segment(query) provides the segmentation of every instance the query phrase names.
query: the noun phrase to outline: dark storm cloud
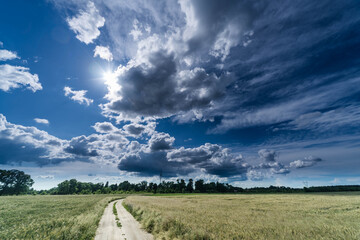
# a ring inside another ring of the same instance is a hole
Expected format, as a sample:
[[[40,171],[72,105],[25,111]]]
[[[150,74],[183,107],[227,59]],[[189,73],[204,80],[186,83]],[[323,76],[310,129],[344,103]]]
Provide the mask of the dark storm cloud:
[[[244,162],[241,156],[235,156],[231,154],[229,149],[223,148],[218,145],[208,143],[197,148],[184,148],[174,149],[167,152],[162,151],[148,152],[141,151],[137,153],[125,155],[120,161],[118,168],[123,171],[133,172],[139,175],[159,175],[161,172],[169,177],[184,175],[197,171],[202,171],[205,173],[221,177],[244,176],[249,168],[248,164]],[[149,145],[151,146],[150,140]]]
[[[165,177],[171,177],[183,175],[186,175],[196,170],[192,166],[176,162],[169,162],[166,157],[166,152],[158,152],[146,153],[142,152],[139,154],[131,154],[126,156],[122,158],[118,166],[119,169],[123,171],[131,172],[135,173],[140,176],[158,176],[161,174]]]
[[[165,117],[170,116],[179,112],[206,107],[210,105],[212,101],[224,96],[226,87],[231,79],[230,75],[225,73],[220,76],[213,74],[208,74],[203,68],[197,68],[190,70],[179,70],[177,64],[178,64],[173,54],[166,54],[165,51],[159,51],[146,55],[142,57],[149,60],[148,62],[118,70],[118,84],[121,88],[120,92],[121,98],[104,105],[104,110],[117,113],[125,117],[137,117],[138,115],[146,117]]]

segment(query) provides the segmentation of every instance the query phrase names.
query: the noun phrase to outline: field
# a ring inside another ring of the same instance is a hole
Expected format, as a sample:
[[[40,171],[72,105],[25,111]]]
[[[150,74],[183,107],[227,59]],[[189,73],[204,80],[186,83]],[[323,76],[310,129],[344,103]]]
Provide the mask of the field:
[[[325,239],[360,239],[360,192],[351,193],[297,194],[262,194],[224,195],[205,195],[130,196],[124,202],[125,207],[142,223],[144,228],[151,232],[159,239]]]
[[[0,197],[0,239],[70,239],[93,239],[99,222],[105,208],[110,200],[122,197],[118,195],[68,195],[66,196],[6,196]]]

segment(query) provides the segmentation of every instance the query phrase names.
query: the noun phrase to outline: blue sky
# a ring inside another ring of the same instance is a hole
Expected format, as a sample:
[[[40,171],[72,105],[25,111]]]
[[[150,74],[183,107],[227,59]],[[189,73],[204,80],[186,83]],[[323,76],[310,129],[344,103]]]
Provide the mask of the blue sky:
[[[358,33],[360,17],[358,1],[188,1],[125,1],[43,0],[27,1],[16,0],[3,2],[0,11],[0,167],[6,169],[17,168],[31,174],[35,181],[35,189],[49,188],[66,179],[73,178],[83,181],[101,182],[138,181],[158,181],[160,172],[168,179],[189,178],[228,182],[241,187],[279,185],[303,187],[305,182],[310,185],[359,184],[360,156],[360,78],[359,73],[360,37]]]

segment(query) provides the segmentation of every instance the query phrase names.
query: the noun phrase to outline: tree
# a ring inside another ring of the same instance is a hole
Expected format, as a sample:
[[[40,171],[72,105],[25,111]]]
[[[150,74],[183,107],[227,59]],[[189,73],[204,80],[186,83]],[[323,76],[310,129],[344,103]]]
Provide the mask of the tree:
[[[9,170],[1,170],[0,168],[0,195],[4,195],[23,194],[28,192],[30,187],[32,186],[34,182],[33,179],[31,179],[30,175],[26,174],[22,171],[16,170],[15,169]]]
[[[197,192],[205,192],[204,184],[204,180],[200,179],[196,181],[195,184],[195,188]]]
[[[188,183],[186,187],[186,191],[190,193],[192,193],[194,191],[193,186],[193,179],[189,179]]]
[[[66,180],[58,184],[58,193],[61,194],[69,194],[70,191],[68,190],[70,189],[69,182],[70,181]]]
[[[77,180],[75,179],[70,179],[69,184],[69,194],[73,194],[77,193]]]

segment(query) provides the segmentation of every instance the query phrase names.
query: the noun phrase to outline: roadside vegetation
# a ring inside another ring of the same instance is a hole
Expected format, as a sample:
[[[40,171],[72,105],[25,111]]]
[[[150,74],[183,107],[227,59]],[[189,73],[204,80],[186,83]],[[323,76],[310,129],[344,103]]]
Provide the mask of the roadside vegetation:
[[[116,202],[114,202],[113,207],[113,213],[115,216],[116,223],[119,228],[123,227],[122,226],[120,220],[118,216],[116,205]]]
[[[225,194],[193,194],[158,196],[130,196],[125,199],[124,206],[143,226],[147,231],[152,233],[159,239],[335,239],[360,239],[360,192],[346,193],[268,194],[247,194],[243,195]]]
[[[69,196],[4,196],[0,197],[0,239],[61,239],[65,240],[82,239],[93,239],[99,222],[106,206],[113,200],[123,198],[125,195],[93,195],[85,196],[71,195]]]

